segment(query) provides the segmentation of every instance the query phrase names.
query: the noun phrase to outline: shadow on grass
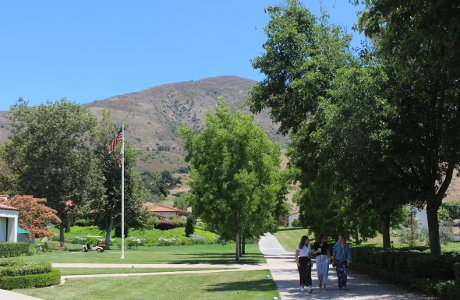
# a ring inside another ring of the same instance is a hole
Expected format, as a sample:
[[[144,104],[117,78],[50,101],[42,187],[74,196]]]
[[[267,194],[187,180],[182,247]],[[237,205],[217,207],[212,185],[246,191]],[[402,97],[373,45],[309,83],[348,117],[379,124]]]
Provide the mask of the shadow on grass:
[[[235,282],[222,283],[211,285],[207,288],[205,290],[209,292],[213,292],[236,291],[257,291],[261,292],[266,291],[276,291],[276,286],[273,281],[264,279],[266,280],[239,281]]]
[[[235,253],[205,252],[200,253],[178,253],[173,255],[179,257],[175,260],[170,260],[169,263],[174,264],[190,263],[203,264],[232,264],[237,263],[235,260]],[[243,255],[240,259],[239,264],[256,264],[263,263],[263,254],[248,253]],[[180,258],[182,255],[184,258]]]

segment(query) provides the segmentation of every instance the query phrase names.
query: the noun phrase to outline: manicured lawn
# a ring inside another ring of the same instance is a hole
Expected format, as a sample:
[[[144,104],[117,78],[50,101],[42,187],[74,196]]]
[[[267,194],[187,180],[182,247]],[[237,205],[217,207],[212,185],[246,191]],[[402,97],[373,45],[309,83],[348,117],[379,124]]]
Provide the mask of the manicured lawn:
[[[47,288],[35,289],[15,290],[16,292],[49,300],[80,299],[90,300],[95,299],[159,299],[214,299],[238,300],[245,299],[273,299],[273,297],[280,297],[273,280],[265,278],[271,272],[262,270],[263,271],[244,271],[213,274],[174,275],[158,276],[142,276],[119,278],[111,278],[97,279],[93,278],[83,279],[68,279],[64,285]]]
[[[284,227],[279,229],[280,230],[273,234],[275,235],[275,236],[286,251],[294,252],[299,243],[301,238],[303,235],[307,235],[310,239],[311,242],[313,243],[315,237],[311,234],[309,233],[307,229],[299,228],[290,228]]]
[[[52,263],[138,263],[152,264],[159,263],[177,264],[188,263],[196,264],[200,263],[215,264],[228,264],[235,263],[235,244],[229,244],[223,245],[217,244],[212,245],[167,246],[139,247],[138,249],[125,251],[125,259],[121,259],[121,250],[108,250],[102,253],[98,253],[93,251],[87,252],[74,252],[58,251],[47,253],[36,254],[32,256],[21,257],[27,261],[48,261]],[[246,253],[241,259],[241,263],[250,264],[265,263],[265,259],[261,253],[257,244],[248,244],[246,247]]]
[[[281,227],[278,232],[274,234],[277,238],[281,245],[288,251],[294,252],[299,242],[302,235],[306,235],[309,236],[311,242],[314,242],[315,236],[309,233],[307,229],[295,228]],[[376,237],[368,239],[369,240],[361,245],[371,245],[377,247],[382,247],[383,243],[382,236],[379,232]],[[441,244],[441,248],[443,252],[452,251],[460,252],[460,242],[455,243],[451,242],[446,245]],[[408,247],[408,245],[400,243],[397,237],[392,236],[391,239],[393,242],[393,247],[398,248],[404,248]],[[351,240],[349,244],[353,244],[353,240]]]
[[[123,268],[69,268],[57,268],[61,271],[61,275],[81,275],[104,274],[114,274],[137,273],[149,273],[168,272],[191,271],[214,270],[220,270],[223,268],[133,268],[129,267]]]

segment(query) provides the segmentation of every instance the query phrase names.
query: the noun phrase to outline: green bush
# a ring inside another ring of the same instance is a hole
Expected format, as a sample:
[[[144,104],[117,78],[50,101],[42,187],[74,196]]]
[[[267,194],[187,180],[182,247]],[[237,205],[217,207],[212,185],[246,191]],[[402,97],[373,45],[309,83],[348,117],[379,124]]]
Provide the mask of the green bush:
[[[20,242],[4,242],[0,243],[0,257],[12,257],[24,255],[29,255],[31,254],[29,250],[29,244]]]
[[[59,270],[52,270],[51,272],[40,274],[35,274],[15,276],[0,276],[0,288],[8,290],[16,289],[20,288],[39,287],[45,287],[59,284],[61,279],[61,274]]]
[[[74,225],[77,226],[83,227],[92,226],[94,225],[94,222],[92,220],[86,219],[79,219],[75,221]]]
[[[19,263],[15,262],[17,263],[11,265],[5,266],[0,268],[0,277],[7,276],[18,276],[34,274],[41,274],[51,272],[52,270],[51,264],[47,262],[32,263],[26,264],[28,263]]]
[[[420,291],[440,297],[443,299],[454,299],[460,285],[458,283],[460,275],[460,256],[455,253],[445,253],[441,256],[435,257],[428,253],[417,250],[405,249],[397,249],[385,250],[368,246],[363,247],[353,247],[352,250],[353,263],[350,267],[356,271],[369,274],[385,280],[404,285],[412,289]]]
[[[195,221],[191,214],[187,217],[185,231],[185,236],[188,237],[193,234],[194,234],[195,228]]]
[[[58,284],[60,283],[60,270],[53,270],[50,263],[44,262],[29,263],[19,259],[6,259],[4,260],[0,260],[0,288],[5,289],[25,288],[32,287],[43,287]]]

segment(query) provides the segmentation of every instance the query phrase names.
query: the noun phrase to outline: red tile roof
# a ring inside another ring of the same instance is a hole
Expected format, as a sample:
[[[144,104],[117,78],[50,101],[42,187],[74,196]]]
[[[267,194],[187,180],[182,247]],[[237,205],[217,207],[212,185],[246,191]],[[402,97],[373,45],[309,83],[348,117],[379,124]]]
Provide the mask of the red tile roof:
[[[148,203],[144,203],[144,204],[151,213],[160,212],[177,212],[181,214],[190,214],[187,211],[164,205],[163,205],[156,203],[146,202]]]
[[[0,209],[5,210],[19,211],[19,210],[15,208],[4,204],[0,204]]]

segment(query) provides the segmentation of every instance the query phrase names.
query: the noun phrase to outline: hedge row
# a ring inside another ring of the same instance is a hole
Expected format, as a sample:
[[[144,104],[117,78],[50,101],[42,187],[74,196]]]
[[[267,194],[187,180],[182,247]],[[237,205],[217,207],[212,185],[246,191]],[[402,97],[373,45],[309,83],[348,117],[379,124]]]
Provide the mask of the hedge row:
[[[0,288],[8,290],[16,289],[20,288],[39,287],[45,287],[59,284],[61,279],[61,274],[59,270],[53,270],[47,273],[41,274],[36,274],[16,276],[0,276]]]
[[[366,273],[388,281],[403,285],[412,289],[436,296],[442,299],[460,299],[460,256],[456,253],[446,253],[440,256],[435,257],[427,253],[404,250],[385,250],[373,247],[352,247],[353,263],[351,267],[356,271]]]
[[[50,263],[46,262],[40,262],[38,263],[21,263],[7,266],[3,267],[0,268],[0,277],[7,276],[19,276],[26,275],[39,274],[48,273],[52,271],[52,268]]]
[[[30,254],[29,249],[29,244],[20,242],[1,242],[0,245],[0,257],[12,257]]]

